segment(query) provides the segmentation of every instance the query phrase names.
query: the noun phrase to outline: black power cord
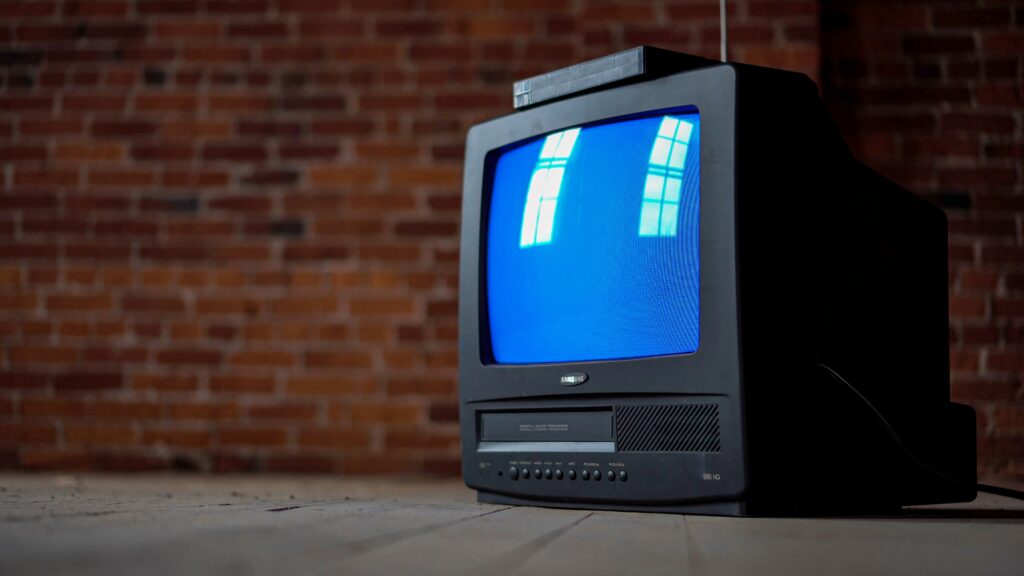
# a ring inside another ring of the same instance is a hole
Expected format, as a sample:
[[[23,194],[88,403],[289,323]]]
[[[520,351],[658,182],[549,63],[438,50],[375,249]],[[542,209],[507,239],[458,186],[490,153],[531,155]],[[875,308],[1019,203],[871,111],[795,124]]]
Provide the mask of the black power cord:
[[[984,492],[1003,496],[1020,500],[1024,500],[1024,491],[1021,491],[1003,487],[971,482],[956,478],[934,468],[909,450],[898,433],[878,409],[854,386],[835,370],[823,363],[816,364],[829,373],[832,378],[844,384],[863,401],[865,405],[871,409],[890,437],[899,448],[905,454],[914,462],[932,474],[951,482],[964,486],[971,487],[980,492]]]

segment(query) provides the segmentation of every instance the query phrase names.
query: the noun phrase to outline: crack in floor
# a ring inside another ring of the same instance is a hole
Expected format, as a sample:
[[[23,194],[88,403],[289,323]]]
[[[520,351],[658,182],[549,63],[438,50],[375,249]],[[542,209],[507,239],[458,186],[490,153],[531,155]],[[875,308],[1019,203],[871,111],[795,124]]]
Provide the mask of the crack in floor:
[[[518,568],[539,552],[585,520],[594,515],[592,511],[565,525],[545,533],[482,564],[460,573],[465,575],[486,574],[493,575],[507,574]]]

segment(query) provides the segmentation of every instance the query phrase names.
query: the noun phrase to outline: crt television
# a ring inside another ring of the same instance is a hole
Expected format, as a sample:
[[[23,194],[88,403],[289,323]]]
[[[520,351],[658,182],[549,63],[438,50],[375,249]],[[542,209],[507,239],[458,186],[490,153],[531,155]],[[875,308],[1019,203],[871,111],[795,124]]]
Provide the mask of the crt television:
[[[826,115],[813,82],[802,74],[700,58],[642,47],[516,83],[517,112],[473,126],[466,140],[460,275],[460,408],[463,478],[483,502],[579,508],[745,515],[886,511],[905,505],[973,500],[975,496],[975,416],[972,409],[949,401],[946,224],[943,212],[854,160]]]

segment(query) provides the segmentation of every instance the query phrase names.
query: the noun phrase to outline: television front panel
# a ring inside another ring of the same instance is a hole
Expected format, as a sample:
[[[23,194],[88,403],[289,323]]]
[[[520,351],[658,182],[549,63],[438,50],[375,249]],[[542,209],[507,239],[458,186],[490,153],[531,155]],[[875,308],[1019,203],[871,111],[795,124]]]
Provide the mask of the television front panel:
[[[464,191],[460,302],[460,396],[464,477],[486,499],[518,499],[559,505],[657,508],[685,504],[690,508],[735,513],[746,482],[743,451],[735,274],[733,169],[734,75],[730,67],[712,67],[554,102],[475,126],[468,136]]]

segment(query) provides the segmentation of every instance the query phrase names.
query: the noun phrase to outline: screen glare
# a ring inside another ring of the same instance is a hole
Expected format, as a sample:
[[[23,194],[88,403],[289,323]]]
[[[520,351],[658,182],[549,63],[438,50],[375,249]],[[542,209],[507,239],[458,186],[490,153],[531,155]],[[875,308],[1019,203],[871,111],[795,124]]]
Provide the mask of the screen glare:
[[[619,121],[558,132],[506,149],[497,160],[492,186],[487,231],[487,302],[492,352],[496,362],[522,364],[620,359],[696,352],[699,341],[699,117],[696,112]]]

